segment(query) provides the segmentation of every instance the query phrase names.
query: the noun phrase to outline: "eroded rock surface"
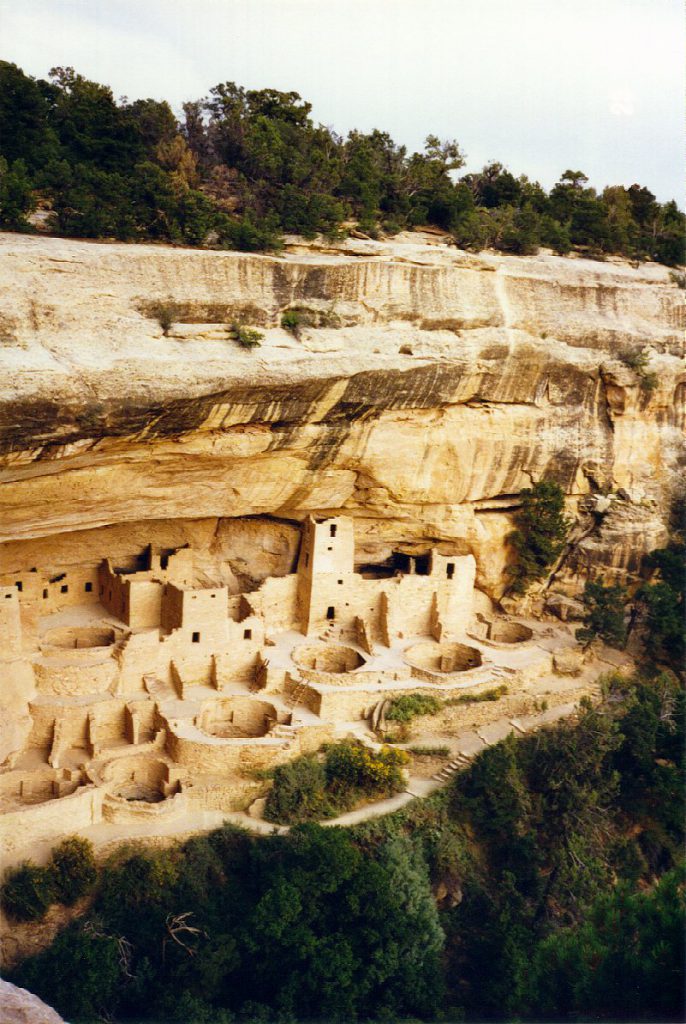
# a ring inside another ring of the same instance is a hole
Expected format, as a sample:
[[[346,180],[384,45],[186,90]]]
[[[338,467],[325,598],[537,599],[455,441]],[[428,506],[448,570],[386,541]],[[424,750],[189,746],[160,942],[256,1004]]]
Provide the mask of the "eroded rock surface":
[[[602,522],[590,541],[589,560],[620,574],[633,570],[642,552],[664,538],[664,510],[684,464],[683,434],[686,399],[682,296],[665,268],[552,257],[470,256],[419,235],[404,235],[392,244],[349,242],[334,253],[296,246],[282,258],[3,235],[0,239],[0,541],[31,539],[124,524],[127,531],[153,520],[196,531],[199,518],[214,532],[209,547],[231,531],[244,552],[251,528],[226,525],[226,520],[248,516],[301,521],[308,512],[353,515],[363,557],[381,562],[399,542],[419,553],[440,542],[476,556],[479,586],[496,598],[501,594],[511,516],[519,490],[545,474],[554,475],[574,501],[592,491],[621,493],[625,516],[606,537]],[[619,357],[633,347],[645,348],[658,385],[650,393]],[[282,311],[296,306],[317,312],[324,326],[303,328],[297,337],[279,327]],[[224,323],[259,325],[266,335],[260,347],[248,352],[229,339]],[[284,523],[271,563],[293,558]],[[276,565],[249,566],[243,557],[232,571],[267,576]],[[14,544],[2,554],[6,563],[34,557]],[[167,337],[158,321],[160,305],[173,315]],[[580,555],[563,587],[574,590]]]

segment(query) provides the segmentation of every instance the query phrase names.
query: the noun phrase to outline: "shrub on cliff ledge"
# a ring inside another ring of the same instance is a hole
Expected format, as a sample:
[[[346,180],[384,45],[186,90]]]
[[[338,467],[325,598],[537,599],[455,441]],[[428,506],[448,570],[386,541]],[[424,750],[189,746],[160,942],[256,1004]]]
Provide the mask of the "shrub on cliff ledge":
[[[430,694],[424,694],[414,693],[400,696],[392,700],[386,715],[387,719],[403,723],[409,722],[414,718],[419,716],[436,714],[442,708],[440,699]]]
[[[332,816],[335,811],[327,800],[325,791],[326,778],[323,766],[314,755],[308,755],[278,767],[274,773],[274,784],[268,795],[265,807],[265,817],[268,821],[294,823]]]
[[[39,867],[28,861],[6,872],[0,894],[0,901],[5,912],[11,918],[18,921],[29,921],[38,920],[44,916],[51,904],[56,903],[71,905],[92,889],[97,878],[97,871],[92,844],[87,840],[74,836],[64,840],[53,849],[49,864],[45,867]]]
[[[401,768],[409,759],[405,751],[384,747],[377,751],[355,740],[344,740],[326,747],[323,761],[315,755],[306,755],[277,768],[274,774],[274,785],[267,798],[264,817],[269,821],[287,824],[294,824],[320,819],[330,818],[353,808],[355,804],[371,797],[385,797],[402,789],[403,781]]]
[[[517,554],[517,560],[507,571],[513,577],[512,592],[523,594],[532,582],[543,579],[564,548],[570,523],[564,516],[564,491],[555,481],[543,480],[520,492],[521,507],[516,517],[517,528],[509,538]]]
[[[16,921],[33,921],[42,918],[56,897],[53,874],[49,868],[39,867],[27,861],[16,868],[8,870],[5,875],[0,896],[0,901],[7,916]]]
[[[230,334],[238,343],[242,348],[251,349],[260,345],[261,341],[264,337],[263,333],[255,329],[239,323],[233,323],[229,329]]]
[[[92,845],[88,840],[77,836],[73,836],[62,841],[52,852],[49,868],[53,876],[56,900],[70,906],[78,899],[92,889],[97,878],[97,869]]]
[[[404,751],[384,746],[378,752],[359,742],[346,740],[329,747],[326,753],[325,766],[327,784],[333,793],[346,793],[352,790],[360,790],[369,795],[389,795],[400,790],[403,782],[401,768],[408,760],[408,756]]]
[[[583,594],[583,601],[585,609],[584,626],[576,630],[576,638],[587,644],[599,637],[612,647],[622,648],[626,641],[627,632],[624,620],[624,607],[627,596],[625,588],[618,584],[605,586],[602,582],[587,581]]]

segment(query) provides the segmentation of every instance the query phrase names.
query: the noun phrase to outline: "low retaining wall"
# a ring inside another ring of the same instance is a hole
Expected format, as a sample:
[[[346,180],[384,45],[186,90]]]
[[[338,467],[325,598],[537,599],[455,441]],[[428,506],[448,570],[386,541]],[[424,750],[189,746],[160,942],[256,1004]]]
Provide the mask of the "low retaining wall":
[[[14,854],[34,844],[51,840],[58,841],[67,833],[76,832],[101,822],[104,791],[93,786],[81,787],[73,794],[38,804],[27,806],[0,816],[0,831],[2,835],[2,858],[4,862],[12,862]]]
[[[33,663],[38,692],[44,695],[74,696],[103,693],[113,688],[118,674],[118,666],[112,657],[101,649],[86,648],[82,651],[68,652],[69,661],[65,664],[65,657],[56,656],[54,660],[49,658]]]
[[[171,818],[182,815],[188,811],[188,799],[185,792],[180,792],[157,802],[151,803],[141,800],[127,800],[126,798],[112,795],[105,796],[102,807],[103,819],[109,822],[128,824],[141,824],[149,821],[153,825],[162,819]]]
[[[178,735],[171,727],[167,741],[167,750],[176,764],[192,771],[212,773],[237,772],[254,768],[264,768],[292,757],[298,751],[285,744],[283,740],[266,738],[256,738],[248,740],[232,739],[206,738]]]

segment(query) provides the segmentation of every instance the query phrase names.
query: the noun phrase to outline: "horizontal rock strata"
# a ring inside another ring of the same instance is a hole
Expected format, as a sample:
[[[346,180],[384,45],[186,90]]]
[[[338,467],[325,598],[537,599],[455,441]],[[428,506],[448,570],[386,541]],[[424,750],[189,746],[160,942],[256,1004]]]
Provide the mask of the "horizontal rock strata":
[[[519,490],[548,473],[564,486],[574,513],[577,499],[594,491],[618,495],[606,544],[602,523],[568,572],[584,572],[589,561],[617,572],[633,571],[643,551],[663,539],[665,511],[683,470],[686,391],[682,294],[665,268],[552,257],[471,256],[411,234],[389,245],[349,243],[334,253],[301,247],[278,257],[80,242],[0,235],[0,541],[8,543],[2,555],[7,573],[34,557],[36,538],[54,538],[52,551],[61,551],[56,536],[115,527],[146,533],[152,521],[189,529],[192,519],[218,525],[242,516],[285,524],[313,513],[353,515],[363,557],[380,562],[399,544],[420,552],[433,543],[476,555],[479,585],[493,596],[501,594],[508,536]],[[657,384],[651,392],[621,358],[638,347],[646,350]],[[265,336],[259,348],[247,351],[230,339],[226,324],[258,326]],[[279,326],[282,312],[305,307],[310,323],[295,336]],[[160,310],[173,321],[165,335]]]

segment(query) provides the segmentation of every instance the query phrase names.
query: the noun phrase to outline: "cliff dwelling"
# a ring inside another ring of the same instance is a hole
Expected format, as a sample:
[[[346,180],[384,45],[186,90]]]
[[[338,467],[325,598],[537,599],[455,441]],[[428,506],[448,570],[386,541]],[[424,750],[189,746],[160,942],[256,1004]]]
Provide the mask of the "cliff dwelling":
[[[431,551],[426,556],[393,555],[387,568],[355,570],[354,520],[343,516],[319,520],[311,516],[303,523],[294,571],[267,577],[251,588],[240,587],[228,566],[221,571],[232,585],[210,584],[191,545],[157,552],[151,545],[116,566],[111,560],[50,575],[37,568],[0,578],[0,636],[7,674],[25,685],[27,716],[0,775],[0,797],[9,861],[63,831],[64,824],[87,835],[134,835],[140,823],[172,822],[179,831],[198,823],[199,815],[242,809],[255,786],[255,773],[317,748],[331,738],[367,728],[385,702],[403,693],[461,693],[508,674],[525,687],[526,678],[550,669],[553,649],[570,644],[564,631],[484,615],[475,608],[475,557]]]
[[[443,710],[412,733],[418,745],[449,748],[447,771],[459,753],[570,711],[612,664],[584,657],[574,639],[584,582],[593,578],[635,586],[644,554],[665,544],[665,511],[682,459],[682,294],[664,269],[534,256],[469,255],[416,232],[393,243],[349,241],[325,254],[297,243],[280,258],[159,248],[4,236],[1,315],[17,319],[15,339],[0,346],[6,388],[0,425],[3,466],[0,547],[0,667],[3,679],[0,768],[5,864],[36,858],[66,834],[81,833],[100,847],[131,837],[190,833],[246,812],[258,823],[267,770],[350,735],[373,745],[385,742],[385,708],[407,693],[439,696]],[[511,535],[522,489],[552,473],[560,483],[574,528],[569,550],[550,582],[518,603],[506,598]],[[659,383],[649,396],[616,352],[639,343],[648,346]],[[227,316],[264,330],[260,348],[245,350],[226,334]],[[418,796],[444,763],[430,758],[425,769],[414,760],[407,792]],[[283,315],[305,301],[314,319],[295,336],[282,326]],[[170,301],[174,321],[165,332],[142,300]],[[28,315],[39,293],[42,315]],[[489,704],[484,694],[508,692]]]

